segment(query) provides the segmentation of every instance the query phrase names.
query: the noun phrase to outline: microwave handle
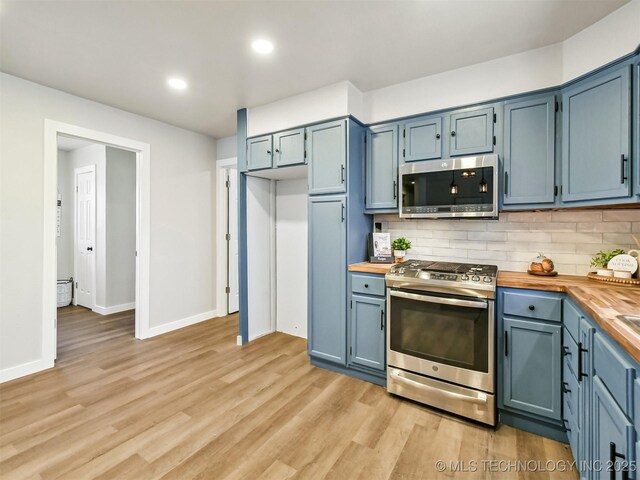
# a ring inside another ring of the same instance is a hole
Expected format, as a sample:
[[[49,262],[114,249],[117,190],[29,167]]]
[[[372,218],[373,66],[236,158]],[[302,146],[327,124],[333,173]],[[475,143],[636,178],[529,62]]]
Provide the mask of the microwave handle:
[[[452,298],[434,297],[434,296],[414,294],[400,291],[390,290],[390,296],[425,302],[426,303],[433,303],[457,306],[464,307],[486,309],[488,308],[487,302],[481,301],[475,301]]]

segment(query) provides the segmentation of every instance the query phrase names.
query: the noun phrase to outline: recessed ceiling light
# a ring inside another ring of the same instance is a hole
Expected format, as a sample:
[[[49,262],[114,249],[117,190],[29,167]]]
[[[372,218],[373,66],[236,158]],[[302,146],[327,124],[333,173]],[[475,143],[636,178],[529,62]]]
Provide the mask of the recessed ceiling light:
[[[169,78],[167,82],[170,87],[177,90],[183,90],[187,88],[187,84],[184,80],[177,78]]]
[[[265,39],[258,39],[252,42],[252,46],[253,50],[258,53],[264,55],[271,53],[273,51],[274,47],[273,43]]]

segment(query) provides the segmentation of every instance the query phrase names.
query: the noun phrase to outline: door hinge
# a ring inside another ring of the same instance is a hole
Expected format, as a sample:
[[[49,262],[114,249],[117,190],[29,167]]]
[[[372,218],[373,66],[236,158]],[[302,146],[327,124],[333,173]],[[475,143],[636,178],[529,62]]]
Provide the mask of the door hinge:
[[[493,115],[493,123],[497,123],[497,115],[495,112]]]
[[[403,148],[403,159],[406,155],[405,154],[405,150],[407,149]]]
[[[561,100],[560,105],[560,110],[562,113],[563,109],[563,103]]]
[[[306,160],[307,156],[307,152],[305,148],[304,153],[304,157]]]
[[[495,147],[496,143],[496,137],[494,134],[493,139],[493,144]]]
[[[403,138],[406,138],[406,129],[403,129]]]
[[[562,196],[563,192],[563,187],[564,186],[560,185],[560,193]]]
[[[555,112],[558,112],[559,110],[559,104],[556,100],[555,105]]]
[[[554,196],[557,196],[558,194],[558,186],[556,186],[558,185],[554,186]]]
[[[307,138],[307,134],[305,131],[304,135],[304,139],[306,142]]]
[[[54,328],[57,328],[57,318],[58,317],[54,318]]]
[[[138,254],[137,249],[135,252],[135,255],[137,258]]]
[[[354,307],[353,306],[353,302],[351,299],[350,304],[350,308]]]
[[[349,354],[352,355],[352,346],[350,346],[349,349]]]
[[[228,232],[225,236],[225,238],[228,242],[229,241],[231,240],[231,236]]]
[[[228,286],[226,287],[225,288],[225,293],[228,294],[230,293],[230,287]]]
[[[364,142],[366,145],[367,141],[367,135],[365,132],[364,137]]]
[[[230,186],[230,181],[227,179],[225,183],[226,188],[228,189]]]
[[[80,191],[78,190],[78,186],[76,186],[76,192]]]
[[[78,282],[75,282],[75,287],[77,290],[78,286]]]

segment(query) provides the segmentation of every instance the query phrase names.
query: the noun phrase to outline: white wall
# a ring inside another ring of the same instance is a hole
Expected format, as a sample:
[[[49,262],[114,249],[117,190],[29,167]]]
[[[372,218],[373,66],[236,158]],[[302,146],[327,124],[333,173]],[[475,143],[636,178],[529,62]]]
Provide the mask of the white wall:
[[[277,331],[301,337],[307,339],[307,283],[308,279],[307,244],[307,179],[295,179],[293,180],[281,180],[276,183],[276,325]]]
[[[57,239],[57,262],[58,268],[57,279],[67,279],[73,276],[73,247],[74,225],[73,218],[74,214],[73,175],[71,164],[69,157],[69,152],[58,150],[58,193],[62,196],[61,201],[61,235]]]
[[[42,328],[43,228],[44,206],[43,197],[44,119],[51,119],[151,144],[150,293],[150,327],[172,328],[172,322],[194,318],[204,319],[215,315],[214,203],[216,146],[214,139],[42,86],[5,74],[0,74],[0,290],[0,373],[42,359]]]
[[[217,155],[216,156],[217,160],[220,160],[232,158],[237,158],[237,138],[234,134],[234,136],[226,137],[217,139],[216,142]]]
[[[106,283],[105,307],[110,308],[130,304],[135,301],[136,228],[136,153],[106,146],[106,269],[105,273]]]

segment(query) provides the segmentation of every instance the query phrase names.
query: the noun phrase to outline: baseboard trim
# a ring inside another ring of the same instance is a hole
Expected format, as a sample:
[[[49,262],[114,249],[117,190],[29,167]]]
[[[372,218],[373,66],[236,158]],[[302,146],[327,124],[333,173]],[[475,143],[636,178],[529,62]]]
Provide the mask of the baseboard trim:
[[[157,326],[149,328],[143,338],[148,338],[160,335],[208,320],[215,318],[219,316],[216,310],[211,310],[203,313],[171,322]]]
[[[54,362],[47,362],[41,359],[34,361],[0,370],[0,383],[7,382],[24,376],[32,374],[54,367]]]
[[[94,306],[93,311],[101,315],[108,315],[122,312],[135,309],[135,302],[128,303],[117,305],[109,307],[104,307],[97,305]]]

